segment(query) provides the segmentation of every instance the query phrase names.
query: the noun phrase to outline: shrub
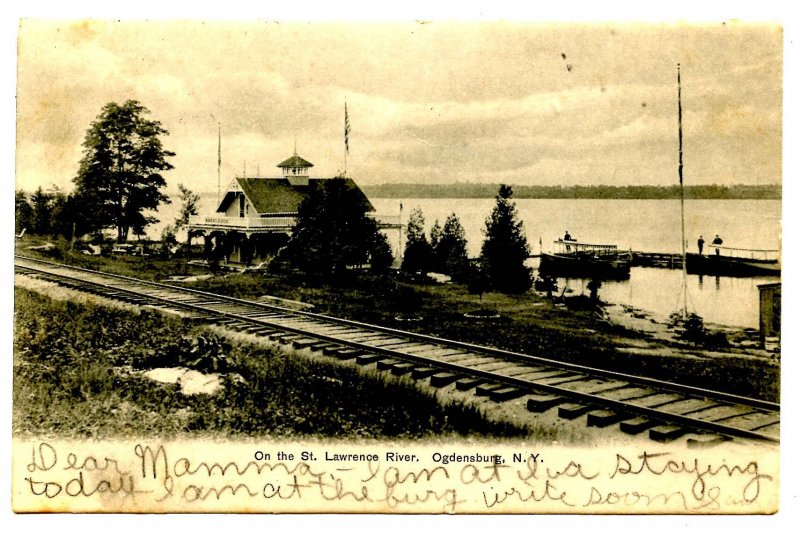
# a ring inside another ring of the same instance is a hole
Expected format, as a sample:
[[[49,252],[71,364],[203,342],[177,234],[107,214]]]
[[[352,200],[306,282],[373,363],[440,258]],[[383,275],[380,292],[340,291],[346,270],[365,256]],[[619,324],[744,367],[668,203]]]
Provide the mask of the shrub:
[[[728,346],[729,342],[727,336],[722,332],[709,332],[705,327],[703,319],[695,313],[684,314],[679,312],[675,312],[670,315],[669,326],[676,329],[679,339],[698,345],[714,348],[723,348]]]

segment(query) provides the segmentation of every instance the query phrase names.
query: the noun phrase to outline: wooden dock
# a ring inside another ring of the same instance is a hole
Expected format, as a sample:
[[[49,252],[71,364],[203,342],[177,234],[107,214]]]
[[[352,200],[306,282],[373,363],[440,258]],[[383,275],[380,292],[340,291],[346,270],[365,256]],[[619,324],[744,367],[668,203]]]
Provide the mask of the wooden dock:
[[[667,253],[636,251],[630,251],[632,257],[630,267],[642,267],[672,269],[681,269],[682,265],[682,258],[680,254],[676,253]],[[540,258],[542,254],[533,254],[528,257],[529,259]],[[730,275],[732,274],[723,273],[719,275]]]
[[[636,251],[632,251],[632,257],[631,266],[640,267],[662,268],[675,269],[682,267],[682,258],[680,254],[672,253],[660,253]]]
[[[635,267],[645,267],[675,269],[680,269],[682,265],[681,254],[635,251],[631,251],[632,258],[630,266]],[[542,257],[540,253],[528,255],[528,259],[538,259]],[[471,259],[476,261],[479,259]]]

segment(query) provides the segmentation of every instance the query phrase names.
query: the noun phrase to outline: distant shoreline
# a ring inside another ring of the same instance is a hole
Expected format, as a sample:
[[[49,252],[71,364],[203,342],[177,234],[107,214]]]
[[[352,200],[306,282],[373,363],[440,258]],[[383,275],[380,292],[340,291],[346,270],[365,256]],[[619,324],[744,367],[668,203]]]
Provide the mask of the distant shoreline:
[[[521,199],[680,199],[680,186],[608,186],[602,185],[580,186],[513,186],[514,198]],[[360,185],[366,196],[373,198],[493,198],[497,193],[500,184],[394,184]],[[685,199],[780,200],[782,197],[781,184],[767,185],[734,185],[730,186],[710,185],[702,185],[686,186],[684,192]]]

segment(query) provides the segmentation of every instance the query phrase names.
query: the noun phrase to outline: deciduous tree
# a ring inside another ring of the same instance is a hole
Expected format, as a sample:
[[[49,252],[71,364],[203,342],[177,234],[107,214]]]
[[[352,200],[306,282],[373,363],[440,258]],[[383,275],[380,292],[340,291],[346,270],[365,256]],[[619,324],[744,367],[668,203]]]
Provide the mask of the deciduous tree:
[[[50,234],[56,236],[60,235],[66,238],[72,239],[75,221],[71,209],[70,199],[59,189],[54,189],[52,195],[50,206]]]
[[[188,225],[191,217],[197,215],[199,210],[198,208],[199,196],[179,182],[178,187],[180,194],[181,206],[178,214],[175,220],[174,224],[176,231],[183,231]]]
[[[177,243],[177,235],[183,233],[188,227],[191,217],[197,215],[199,211],[198,204],[200,197],[182,184],[178,184],[179,194],[181,202],[181,206],[172,227],[167,227],[162,233],[162,243],[168,245],[173,243]],[[189,255],[191,243],[191,236],[188,231],[186,235],[185,255]]]
[[[31,197],[32,215],[32,229],[36,234],[47,235],[51,234],[52,214],[52,194],[46,192],[39,186]]]
[[[93,211],[83,213],[84,228],[95,231],[110,227],[116,228],[118,242],[126,241],[131,230],[136,234],[142,234],[148,224],[158,222],[156,218],[144,215],[144,210],[156,210],[160,204],[170,201],[161,191],[167,185],[161,173],[173,168],[167,159],[175,154],[164,149],[160,138],[169,134],[160,122],[145,118],[151,112],[136,100],[128,100],[124,104],[108,103],[88,129],[83,145],[84,153],[77,175],[74,179],[76,200]]]
[[[279,260],[284,261],[305,272],[330,276],[340,274],[349,266],[357,266],[369,263],[374,271],[384,270],[391,262],[391,249],[385,236],[381,233],[375,220],[366,214],[371,210],[368,202],[356,187],[344,178],[334,178],[314,185],[298,209],[298,219],[289,242],[280,253]]]

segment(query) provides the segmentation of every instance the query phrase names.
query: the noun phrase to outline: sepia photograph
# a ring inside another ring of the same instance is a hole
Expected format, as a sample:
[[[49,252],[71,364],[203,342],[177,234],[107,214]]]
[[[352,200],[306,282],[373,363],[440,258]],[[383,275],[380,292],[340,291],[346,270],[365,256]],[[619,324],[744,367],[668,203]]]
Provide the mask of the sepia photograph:
[[[17,29],[12,402],[12,507],[15,512],[164,513],[574,514],[775,514],[780,507],[784,30],[781,24],[720,19],[714,22],[358,21],[19,19]]]

